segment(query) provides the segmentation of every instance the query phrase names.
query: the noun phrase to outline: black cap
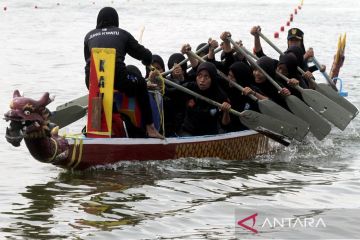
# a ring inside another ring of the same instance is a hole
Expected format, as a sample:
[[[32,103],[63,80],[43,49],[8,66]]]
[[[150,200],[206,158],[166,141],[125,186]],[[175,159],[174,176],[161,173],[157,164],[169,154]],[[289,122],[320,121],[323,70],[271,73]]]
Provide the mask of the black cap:
[[[292,28],[290,29],[289,29],[287,38],[288,40],[292,38],[296,38],[300,40],[303,40],[304,33],[299,29],[297,28]]]

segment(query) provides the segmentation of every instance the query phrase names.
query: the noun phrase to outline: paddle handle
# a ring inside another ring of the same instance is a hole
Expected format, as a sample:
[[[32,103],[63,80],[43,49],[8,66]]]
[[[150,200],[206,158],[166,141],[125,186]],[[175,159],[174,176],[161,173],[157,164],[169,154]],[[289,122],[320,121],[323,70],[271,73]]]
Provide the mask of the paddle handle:
[[[212,105],[220,108],[221,106],[221,104],[213,100],[203,96],[191,90],[173,82],[165,78],[165,83],[177,89],[190,95],[194,97],[202,100]],[[230,109],[229,112],[234,115],[239,117],[243,117],[243,115],[239,112],[233,109]]]
[[[322,72],[321,72],[327,81],[330,86],[336,91],[338,91],[337,87],[336,86],[332,80],[331,79],[329,75],[324,71]],[[312,60],[313,62],[319,70],[321,69],[321,65],[315,57],[312,57]]]
[[[273,43],[264,35],[260,32],[258,32],[259,36],[265,41],[272,47],[281,55],[284,55],[284,53]],[[327,80],[330,86],[336,91],[337,91],[337,89],[335,85],[333,84],[331,80]],[[305,71],[298,66],[297,65],[297,70],[303,75],[304,75]],[[312,79],[308,80],[312,82],[312,84],[316,85],[315,78],[310,78]],[[317,65],[318,69],[320,69],[320,65],[321,64]],[[314,63],[316,64],[315,61]],[[325,78],[327,79],[326,76]]]
[[[222,50],[222,47],[218,47],[218,48],[214,50],[214,54],[216,54]],[[206,60],[208,59],[208,55],[210,54],[206,54],[206,55],[201,58],[201,59]],[[192,67],[191,65],[188,65],[187,68],[188,69]],[[198,51],[197,51],[194,53],[198,54]]]
[[[244,88],[240,85],[234,81],[232,81],[222,72],[217,69],[217,71],[218,75],[231,84],[236,88],[242,92],[243,92]],[[195,58],[202,63],[203,62],[205,62],[206,61],[199,56],[193,52],[191,51],[189,51],[188,54]],[[252,94],[247,95],[253,100],[256,101],[258,101],[258,98]]]
[[[165,77],[170,74],[174,71],[174,67],[173,67],[167,71],[163,72],[162,75],[164,77]],[[202,47],[198,50],[196,51],[197,55],[199,53],[209,46],[209,43],[208,43]],[[187,63],[189,60],[189,58],[186,58],[179,63],[177,64],[181,65]],[[208,55],[208,54],[204,56],[205,57],[209,56]],[[218,51],[220,51],[219,49]],[[187,68],[189,68],[188,66]]]
[[[245,56],[248,61],[257,69],[263,73],[271,83],[272,84],[280,91],[282,89],[279,84],[260,67],[247,53],[243,50],[244,48],[237,45],[234,40],[233,41],[231,37],[228,37],[228,39],[232,44],[237,52],[238,52]]]
[[[243,47],[243,50],[254,59],[256,60],[259,59],[256,55],[253,54],[248,50]],[[290,80],[284,75],[277,71],[276,70],[276,74],[286,81],[287,82]],[[295,86],[295,88],[296,88],[300,91],[301,91],[298,87],[300,86]]]
[[[281,55],[284,55],[284,53],[273,43],[264,35],[263,34],[262,32],[258,32],[259,36],[271,46]]]

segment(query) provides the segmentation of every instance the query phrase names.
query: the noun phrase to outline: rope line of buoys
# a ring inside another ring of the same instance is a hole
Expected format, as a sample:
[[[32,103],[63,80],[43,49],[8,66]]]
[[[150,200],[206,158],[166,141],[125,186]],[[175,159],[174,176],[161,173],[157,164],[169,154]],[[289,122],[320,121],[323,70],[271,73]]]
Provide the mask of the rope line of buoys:
[[[298,10],[301,10],[303,5],[303,0],[302,0],[300,4],[301,5],[298,5],[295,9],[294,7],[294,12],[290,14],[289,20],[287,21],[286,22],[285,26],[290,26],[292,24],[290,23],[294,21],[294,15],[297,15],[298,14]],[[279,32],[277,31],[275,31],[274,34],[274,38],[279,38]],[[285,27],[283,24],[281,27],[280,25],[280,32],[283,32],[285,31]]]

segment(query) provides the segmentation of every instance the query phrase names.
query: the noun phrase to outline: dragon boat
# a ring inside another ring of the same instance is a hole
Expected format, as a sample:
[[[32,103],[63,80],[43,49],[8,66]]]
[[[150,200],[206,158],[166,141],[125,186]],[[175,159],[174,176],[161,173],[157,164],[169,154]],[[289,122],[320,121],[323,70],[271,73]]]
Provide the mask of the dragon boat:
[[[233,159],[239,160],[250,159],[258,155],[268,153],[280,145],[267,137],[252,130],[208,136],[188,137],[168,138],[163,140],[150,138],[107,138],[87,137],[82,134],[70,136],[61,136],[58,131],[59,127],[53,127],[51,130],[50,113],[46,106],[52,101],[49,96],[49,93],[45,93],[38,101],[20,95],[19,91],[15,90],[13,96],[10,106],[10,110],[4,115],[5,119],[10,122],[9,126],[6,131],[6,138],[9,143],[16,147],[20,146],[21,141],[24,141],[30,153],[35,159],[45,163],[49,163],[62,168],[68,169],[81,170],[100,165],[113,164],[120,161],[129,161],[160,160],[186,158],[210,158]]]
[[[6,130],[6,140],[15,147],[19,147],[21,142],[24,141],[31,155],[38,161],[51,164],[65,169],[82,170],[96,166],[112,164],[122,161],[135,161],[189,158],[213,158],[241,160],[253,158],[258,155],[266,154],[279,148],[280,144],[286,145],[279,136],[294,136],[290,129],[285,123],[262,115],[251,113],[240,113],[240,117],[244,121],[255,127],[250,130],[207,136],[182,137],[161,139],[117,137],[113,138],[110,134],[113,102],[115,102],[112,84],[103,84],[109,79],[113,80],[114,68],[114,52],[107,49],[99,49],[92,57],[90,86],[89,97],[85,104],[86,108],[78,105],[70,106],[65,105],[64,118],[60,121],[53,121],[52,115],[47,106],[52,100],[47,92],[38,100],[21,96],[18,90],[14,91],[9,111],[4,114],[4,119],[10,123]],[[66,117],[71,116],[75,119],[79,119],[84,116],[88,111],[87,134],[69,135],[59,135],[59,128],[72,122]],[[345,39],[340,41],[342,49],[332,67],[332,77],[336,77],[342,65],[345,43]],[[256,126],[267,126],[277,134],[266,132]],[[94,121],[94,116],[101,117],[102,121]],[[100,104],[105,109],[97,109],[100,97]],[[103,66],[107,66],[105,71]]]
[[[119,112],[123,112],[139,125],[141,120],[137,115],[136,104],[129,104],[131,99],[113,91],[113,85],[115,61],[115,49],[93,49],[90,70],[90,81],[89,94],[85,103],[87,110],[80,106],[65,106],[63,120],[67,123],[61,121],[55,121],[54,114],[48,110],[47,106],[52,100],[47,92],[38,100],[21,96],[18,90],[14,91],[9,111],[4,116],[6,121],[11,121],[6,131],[6,140],[17,148],[23,139],[32,156],[39,161],[52,164],[67,169],[81,170],[100,165],[112,164],[121,161],[178,159],[192,157],[198,158],[245,159],[249,159],[257,155],[266,153],[273,149],[269,138],[252,130],[209,136],[169,138],[165,139],[139,138],[127,138],[126,128],[114,137],[114,126],[121,126],[122,122],[115,124],[113,111],[114,105]],[[58,129],[74,121],[75,115],[83,116],[87,113],[86,133],[69,136],[61,136]],[[133,112],[129,111],[129,105],[135,105]],[[74,120],[66,122],[70,117]],[[58,112],[55,116],[59,120]],[[79,113],[76,108],[80,108]],[[70,111],[74,108],[75,112]]]

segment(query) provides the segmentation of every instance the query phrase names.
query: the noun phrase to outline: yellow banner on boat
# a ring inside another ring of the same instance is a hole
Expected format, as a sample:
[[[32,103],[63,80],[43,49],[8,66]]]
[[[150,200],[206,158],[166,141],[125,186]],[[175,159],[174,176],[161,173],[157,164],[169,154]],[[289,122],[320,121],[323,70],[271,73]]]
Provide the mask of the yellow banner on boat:
[[[99,94],[102,99],[102,103],[103,111],[105,116],[107,128],[107,132],[91,132],[97,134],[105,134],[111,136],[112,126],[113,99],[114,86],[115,66],[115,61],[116,49],[112,48],[92,48],[92,59],[95,67],[98,84],[98,88]]]

